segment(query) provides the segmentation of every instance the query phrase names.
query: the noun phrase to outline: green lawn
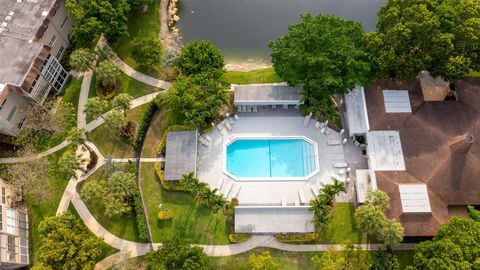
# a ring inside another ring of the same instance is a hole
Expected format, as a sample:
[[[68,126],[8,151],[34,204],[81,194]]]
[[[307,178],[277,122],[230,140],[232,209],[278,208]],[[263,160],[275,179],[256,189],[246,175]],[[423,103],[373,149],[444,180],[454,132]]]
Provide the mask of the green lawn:
[[[160,182],[156,175],[153,163],[142,163],[142,167],[141,171],[142,177],[142,188],[154,242],[159,242],[176,235],[190,239],[192,243],[205,244],[225,244],[229,243],[226,223],[224,215],[220,213],[216,214],[209,209],[198,205],[189,193],[164,190],[161,186]],[[160,204],[162,204],[162,209],[167,209],[174,211],[175,217],[170,221],[158,221],[157,214]]]
[[[355,228],[354,215],[355,208],[352,203],[336,203],[335,211],[331,220],[329,224],[320,232],[320,236],[317,242],[324,244],[341,244],[346,242],[353,243],[366,243],[366,237],[362,237],[361,233]]]
[[[144,84],[134,79],[122,72],[120,78],[121,84],[121,88],[119,93],[126,93],[130,95],[135,98],[149,94],[158,91],[158,89]],[[96,78],[97,77],[93,76],[91,86],[90,84],[89,98],[97,96],[96,87]]]
[[[174,125],[182,124],[183,120],[181,116],[171,111],[167,110],[166,106],[162,106],[155,114],[150,124],[150,126],[145,139],[142,153],[142,157],[156,157],[156,148],[162,137],[165,131],[169,126]]]
[[[55,215],[63,193],[68,183],[68,179],[58,172],[57,160],[66,149],[64,149],[53,154],[48,157],[51,163],[51,168],[49,168],[49,176],[46,182],[45,191],[40,198],[32,196],[28,196],[26,200],[28,207],[30,225],[30,261],[35,263],[35,251],[41,244],[38,226],[42,220],[46,217]]]
[[[275,262],[279,264],[281,270],[306,270],[315,269],[311,259],[312,256],[321,254],[321,252],[291,252],[268,248],[256,248],[256,249],[237,255],[225,257],[210,257],[210,269],[235,270],[249,270],[248,261],[248,257],[253,254],[257,255],[261,253],[265,250],[269,251]],[[397,252],[394,252],[398,257],[400,264],[400,269],[404,269],[407,265],[411,264],[413,253],[408,251],[401,251]]]
[[[276,74],[273,68],[267,68],[263,69],[260,69],[247,72],[232,71],[226,72],[226,78],[230,83],[235,84],[245,84],[268,83],[276,83],[285,81]]]
[[[91,213],[100,224],[107,230],[111,233],[121,238],[128,240],[139,242],[136,224],[136,220],[134,214],[120,216],[120,217],[109,218],[104,214],[105,208],[98,202],[91,202],[86,204],[88,208]],[[106,181],[109,176],[106,166],[99,169],[90,177],[85,181],[97,181],[104,180]],[[81,185],[77,188],[81,191]]]
[[[76,119],[78,104],[79,96],[82,82],[82,78],[75,79],[75,77],[65,88],[65,92],[63,95],[62,99],[62,103],[70,103],[74,106],[74,110],[75,118]]]
[[[143,13],[133,10],[129,16],[127,25],[128,27],[128,35],[122,37],[117,41],[115,43],[111,44],[113,49],[120,58],[131,67],[149,75],[156,75],[161,67],[159,67],[154,71],[142,70],[138,65],[131,57],[131,48],[130,43],[136,36],[158,35],[160,30],[160,19],[159,10],[160,0],[154,0],[149,3],[147,12]]]
[[[112,133],[108,127],[105,124],[98,127],[88,134],[88,138],[97,146],[102,154],[107,158],[127,158],[134,157],[135,151],[131,143],[129,143],[124,140],[116,138]],[[138,130],[141,121],[146,110],[148,106],[148,103],[130,110],[127,114],[127,119],[136,123],[137,123],[137,128]]]

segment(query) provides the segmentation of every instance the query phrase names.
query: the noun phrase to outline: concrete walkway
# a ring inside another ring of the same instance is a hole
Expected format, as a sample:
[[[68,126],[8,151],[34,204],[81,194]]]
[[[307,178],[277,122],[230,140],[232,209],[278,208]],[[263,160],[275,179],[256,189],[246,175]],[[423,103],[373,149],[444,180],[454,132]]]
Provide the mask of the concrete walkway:
[[[117,67],[123,72],[134,79],[143,83],[150,86],[162,89],[168,89],[171,85],[171,83],[161,80],[152,77],[139,72],[130,67],[117,56],[115,55],[112,60]]]
[[[130,105],[131,109],[132,109],[145,104],[151,101],[158,95],[162,93],[161,91],[149,94],[137,98],[131,101]],[[112,110],[109,111],[103,114],[103,117],[99,117],[92,121],[87,124],[85,129],[88,133],[106,122],[105,121],[104,119],[108,114],[112,112]]]
[[[137,158],[116,158],[108,160],[113,163],[119,163],[136,162],[137,160]],[[140,158],[140,162],[145,162],[149,163],[158,162],[162,162],[166,159],[160,157],[158,158]]]
[[[79,96],[77,114],[77,129],[85,129],[86,127],[86,114],[84,111],[85,105],[88,99],[90,88],[91,83],[93,75],[92,71],[89,71],[84,74],[81,86],[81,88]]]
[[[36,160],[42,158],[62,149],[69,145],[71,143],[70,142],[66,140],[61,143],[43,152],[36,154],[28,156],[20,157],[4,158],[0,158],[0,163],[6,163],[4,164],[27,162]]]

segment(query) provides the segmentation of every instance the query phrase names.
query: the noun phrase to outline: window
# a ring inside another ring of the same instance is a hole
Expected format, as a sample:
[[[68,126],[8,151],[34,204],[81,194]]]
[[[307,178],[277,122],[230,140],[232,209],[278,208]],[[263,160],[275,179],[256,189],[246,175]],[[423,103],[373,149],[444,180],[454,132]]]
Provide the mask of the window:
[[[6,204],[6,191],[5,187],[2,187],[2,204]]]
[[[60,60],[60,58],[61,58],[63,54],[64,48],[62,45],[56,55],[56,58]]]
[[[7,208],[7,233],[14,234],[15,232],[15,210],[10,208]]]
[[[26,238],[28,233],[27,222],[27,218],[25,213],[20,212],[19,215],[19,231],[20,237],[25,238]]]
[[[8,251],[9,261],[15,261],[16,259],[16,248],[15,237],[13,236],[8,236],[7,249]]]
[[[51,39],[49,43],[50,46],[54,46],[55,43],[57,38],[56,39],[56,35],[54,34]]]
[[[20,241],[20,252],[21,262],[23,263],[27,263],[28,261],[28,240],[26,239],[21,238]]]
[[[26,119],[25,117],[23,118],[22,119],[19,123],[18,122],[17,128],[20,129],[22,128],[24,123]]]
[[[65,16],[64,20],[62,22],[60,27],[63,28],[68,18],[68,16]]]
[[[0,204],[0,231],[4,230],[3,229],[3,208]]]
[[[14,106],[9,114],[7,118],[7,121],[10,122],[15,114],[15,113],[17,109],[17,108],[18,107]]]

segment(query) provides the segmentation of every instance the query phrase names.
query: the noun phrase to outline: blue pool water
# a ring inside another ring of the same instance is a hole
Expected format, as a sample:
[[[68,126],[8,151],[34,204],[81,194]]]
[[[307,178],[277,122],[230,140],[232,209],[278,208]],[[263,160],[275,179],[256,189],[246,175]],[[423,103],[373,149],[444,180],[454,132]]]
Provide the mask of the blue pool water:
[[[310,143],[302,139],[238,139],[227,146],[227,171],[237,177],[246,178],[302,177],[306,176],[313,172],[316,168],[316,159],[314,146]]]

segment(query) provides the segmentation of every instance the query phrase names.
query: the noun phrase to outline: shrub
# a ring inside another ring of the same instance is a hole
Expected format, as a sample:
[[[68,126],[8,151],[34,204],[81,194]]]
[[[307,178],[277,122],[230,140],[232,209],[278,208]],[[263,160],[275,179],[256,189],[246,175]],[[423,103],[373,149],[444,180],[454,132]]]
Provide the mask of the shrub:
[[[188,126],[180,125],[172,125],[166,129],[162,137],[162,138],[157,146],[157,154],[162,154],[164,149],[166,145],[166,141],[168,132],[177,131],[185,131],[192,130],[196,129]]]
[[[158,220],[163,221],[169,220],[173,218],[174,216],[174,211],[168,210],[160,210],[157,215],[158,219]]]
[[[230,242],[234,243],[238,243],[243,242],[249,239],[250,239],[251,235],[249,234],[229,234],[229,238]]]
[[[142,121],[138,130],[136,138],[134,142],[134,148],[138,151],[142,146],[152,119],[155,113],[158,109],[159,108],[156,102],[150,102],[142,119]]]
[[[149,239],[148,234],[147,227],[145,222],[146,220],[144,214],[141,200],[140,195],[137,191],[132,197],[133,197],[133,204],[136,218],[136,222],[138,233],[139,239],[144,242],[148,242]]]
[[[164,176],[163,170],[162,170],[160,162],[156,162],[154,166],[155,170],[163,188],[167,190],[174,191],[183,191],[187,192],[187,190],[185,186],[178,181],[165,181],[163,176]]]
[[[280,242],[287,243],[297,243],[295,244],[309,243],[319,238],[319,233],[313,232],[315,233],[295,234],[279,234],[275,235],[275,239]]]

